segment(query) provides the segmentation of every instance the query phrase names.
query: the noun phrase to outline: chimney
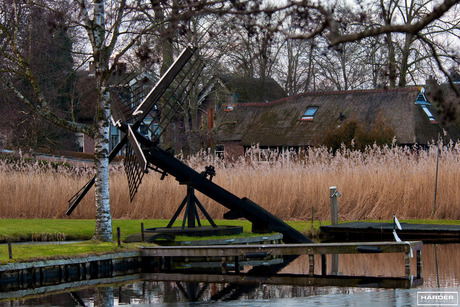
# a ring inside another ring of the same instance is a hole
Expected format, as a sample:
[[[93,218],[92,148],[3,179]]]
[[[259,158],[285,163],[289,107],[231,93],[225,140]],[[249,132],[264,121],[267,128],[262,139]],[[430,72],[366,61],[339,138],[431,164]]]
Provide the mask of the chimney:
[[[114,73],[116,74],[114,75],[123,75],[127,70],[127,64],[124,62],[119,62],[116,64],[116,68]]]
[[[427,91],[431,90],[438,85],[437,82],[437,81],[431,74],[428,79],[426,81],[426,89]]]

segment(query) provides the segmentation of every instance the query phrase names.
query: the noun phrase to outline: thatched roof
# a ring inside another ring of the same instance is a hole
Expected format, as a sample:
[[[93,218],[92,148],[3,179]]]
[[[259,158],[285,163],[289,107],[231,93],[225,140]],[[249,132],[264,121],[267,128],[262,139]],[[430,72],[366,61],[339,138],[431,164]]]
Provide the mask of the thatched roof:
[[[354,119],[366,126],[372,127],[378,118],[382,119],[395,130],[397,141],[401,144],[425,144],[437,139],[438,135],[442,130],[437,124],[433,124],[423,110],[421,106],[415,103],[420,92],[420,88],[402,88],[404,89],[378,90],[366,90],[306,93],[266,103],[242,103],[235,105],[232,111],[218,110],[216,124],[218,139],[223,142],[232,141],[239,141],[242,146],[249,146],[255,144],[262,146],[310,146],[319,144],[328,130],[339,127],[340,122],[340,112],[343,120]],[[304,121],[300,119],[309,107],[319,107],[312,121]],[[437,120],[437,113],[430,104],[428,108]]]
[[[229,93],[236,94],[238,95],[238,102],[244,103],[254,101],[274,101],[286,97],[285,91],[283,89],[273,78],[267,78],[264,80],[257,78],[241,77],[230,75],[222,75],[218,77],[222,83],[227,89]]]

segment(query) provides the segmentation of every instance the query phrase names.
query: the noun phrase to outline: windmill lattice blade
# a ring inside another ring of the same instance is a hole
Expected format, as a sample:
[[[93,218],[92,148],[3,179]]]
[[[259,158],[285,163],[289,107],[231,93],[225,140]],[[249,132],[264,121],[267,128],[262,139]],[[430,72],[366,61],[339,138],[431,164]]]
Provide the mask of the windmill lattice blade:
[[[69,207],[67,211],[66,210],[66,215],[70,216],[70,215],[78,205],[83,198],[92,186],[94,185],[95,181],[95,177],[94,177],[73,196],[69,199],[68,204],[69,202]]]
[[[205,66],[204,63],[197,53],[194,53],[180,72],[160,98],[158,104],[158,109],[161,111],[158,122],[151,122],[148,126],[151,136],[152,141],[159,141],[161,136],[167,129],[170,123],[175,119],[177,119],[177,114],[191,99],[197,99],[198,95],[194,95],[193,91],[196,87],[200,74]]]
[[[142,121],[155,106],[157,102],[170,85],[174,80],[179,72],[182,70],[184,65],[188,62],[190,58],[194,53],[195,50],[190,48],[191,47],[186,47],[175,62],[170,67],[150,92],[147,96],[137,108],[132,115],[139,115],[138,121]]]
[[[130,141],[126,146],[126,154],[125,158],[124,163],[125,172],[127,176],[130,197],[130,201],[133,200],[138,190],[138,188],[142,181],[142,179],[145,173],[144,168],[139,161],[130,143]]]

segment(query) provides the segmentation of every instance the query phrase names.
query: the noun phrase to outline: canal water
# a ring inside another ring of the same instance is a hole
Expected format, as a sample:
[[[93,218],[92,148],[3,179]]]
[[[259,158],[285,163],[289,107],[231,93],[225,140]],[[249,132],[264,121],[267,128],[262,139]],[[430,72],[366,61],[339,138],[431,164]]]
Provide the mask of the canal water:
[[[308,256],[300,256],[280,271],[277,276],[256,278],[246,274],[210,275],[198,271],[193,274],[177,273],[148,273],[110,279],[106,279],[100,284],[88,281],[87,285],[80,283],[73,288],[69,287],[45,294],[35,296],[27,291],[27,297],[8,298],[0,300],[0,306],[149,306],[246,306],[250,307],[269,306],[416,306],[425,302],[420,301],[421,295],[429,292],[446,293],[454,296],[454,303],[446,306],[458,306],[458,294],[460,290],[460,244],[425,244],[422,253],[422,281],[416,278],[416,266],[415,257],[411,260],[412,279],[398,278],[393,277],[404,277],[404,254],[394,254],[339,255],[336,270],[331,267],[331,256],[328,256],[328,277],[321,277],[320,257],[315,258],[315,278],[308,278],[309,268]],[[369,278],[353,278],[349,276],[357,277],[366,276]]]

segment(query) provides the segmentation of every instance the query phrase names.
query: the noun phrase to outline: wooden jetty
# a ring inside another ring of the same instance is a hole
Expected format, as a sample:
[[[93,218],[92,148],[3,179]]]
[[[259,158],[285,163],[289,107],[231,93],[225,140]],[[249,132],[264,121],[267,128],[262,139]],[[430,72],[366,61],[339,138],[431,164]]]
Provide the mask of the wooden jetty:
[[[317,254],[321,255],[321,270],[323,275],[326,275],[327,268],[326,257],[327,254],[355,254],[378,253],[403,253],[405,258],[405,275],[410,276],[411,255],[416,256],[417,270],[417,278],[421,277],[422,264],[421,259],[421,251],[423,247],[423,243],[419,241],[412,242],[368,242],[346,243],[289,244],[249,245],[218,245],[202,247],[196,246],[177,246],[145,247],[141,248],[140,253],[143,258],[151,257],[158,260],[157,263],[164,263],[168,265],[176,259],[185,258],[189,260],[192,258],[209,261],[212,258],[218,258],[222,259],[223,266],[227,263],[233,263],[237,273],[239,270],[240,262],[250,259],[262,259],[266,257],[297,255],[309,255],[309,274],[314,275],[314,255]]]
[[[320,227],[321,233],[325,235],[327,241],[341,242],[353,240],[354,241],[393,240],[393,223],[359,222],[346,222],[342,224],[322,226]],[[401,240],[421,240],[424,242],[460,242],[460,225],[446,225],[424,224],[401,223],[402,229],[396,231]]]

